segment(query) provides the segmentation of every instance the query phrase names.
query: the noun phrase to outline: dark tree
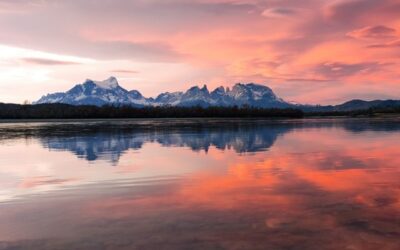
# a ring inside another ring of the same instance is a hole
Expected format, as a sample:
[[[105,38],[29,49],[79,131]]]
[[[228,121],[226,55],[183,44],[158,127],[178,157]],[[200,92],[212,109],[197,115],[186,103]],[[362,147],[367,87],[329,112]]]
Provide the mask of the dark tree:
[[[239,107],[209,107],[205,108],[201,107],[178,107],[174,106],[152,107],[140,107],[142,108],[127,106],[104,106],[100,107],[94,106],[76,106],[64,104],[44,104],[32,105],[0,104],[0,119],[68,119],[91,118],[179,118],[202,117],[231,117],[286,118],[299,118],[303,117],[303,111],[296,109],[271,109],[248,107],[249,106]]]

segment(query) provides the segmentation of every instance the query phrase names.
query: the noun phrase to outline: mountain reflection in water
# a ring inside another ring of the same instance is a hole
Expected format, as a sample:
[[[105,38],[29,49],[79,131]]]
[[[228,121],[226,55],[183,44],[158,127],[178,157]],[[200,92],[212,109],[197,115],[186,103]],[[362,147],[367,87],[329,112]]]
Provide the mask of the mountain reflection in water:
[[[240,120],[229,121],[211,120],[172,121],[163,120],[98,122],[57,124],[52,123],[34,124],[0,124],[0,249],[398,249],[400,242],[400,124],[398,118],[382,119],[280,121]]]
[[[63,137],[53,137],[39,138],[43,146],[50,149],[71,151],[76,155],[90,161],[94,161],[101,157],[116,163],[122,154],[129,149],[139,150],[146,143],[157,143],[165,147],[187,147],[194,151],[208,151],[211,146],[221,150],[232,149],[238,153],[253,152],[264,151],[271,147],[279,135],[289,132],[290,128],[278,126],[250,126],[251,127],[215,128],[206,128],[194,131],[178,131],[170,133],[167,131],[160,131],[143,133],[139,131],[135,132],[115,133],[103,133],[99,132],[88,135],[71,135]]]

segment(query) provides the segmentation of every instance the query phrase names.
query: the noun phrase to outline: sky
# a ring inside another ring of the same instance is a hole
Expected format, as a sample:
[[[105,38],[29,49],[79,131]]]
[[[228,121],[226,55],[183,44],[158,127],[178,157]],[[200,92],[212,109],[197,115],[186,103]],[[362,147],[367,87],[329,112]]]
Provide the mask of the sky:
[[[65,91],[87,79],[100,80],[113,76],[117,77],[121,86],[129,90],[136,89],[148,97],[167,91],[182,91],[192,86],[207,84],[210,90],[221,85],[227,87],[239,82],[244,83],[253,82],[269,86],[281,97],[287,101],[312,104],[336,104],[352,99],[400,99],[400,0],[173,0],[0,0],[0,102],[22,103],[26,100],[34,101],[47,93]]]

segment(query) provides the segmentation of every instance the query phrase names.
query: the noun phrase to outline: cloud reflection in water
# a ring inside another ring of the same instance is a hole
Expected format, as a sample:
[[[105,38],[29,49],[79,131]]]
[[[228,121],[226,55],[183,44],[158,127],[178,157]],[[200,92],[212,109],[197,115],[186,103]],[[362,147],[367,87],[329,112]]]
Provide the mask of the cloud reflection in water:
[[[399,160],[400,135],[397,123],[388,122],[378,123],[338,123],[332,122],[320,123],[307,122],[299,124],[241,124],[229,128],[214,126],[195,130],[191,129],[113,132],[99,131],[87,134],[65,133],[61,136],[47,135],[33,136],[35,143],[21,145],[21,138],[8,146],[36,150],[45,156],[51,171],[42,179],[36,177],[34,172],[24,172],[24,178],[33,178],[18,188],[36,189],[36,185],[68,185],[64,180],[75,182],[75,188],[60,188],[20,198],[23,202],[4,203],[0,219],[0,248],[14,247],[18,248],[63,249],[79,248],[94,249],[105,246],[111,249],[178,249],[182,248],[201,249],[230,249],[234,248],[265,249],[395,249],[400,243],[400,177]],[[22,175],[2,167],[1,174]],[[59,154],[72,165],[62,164],[61,159],[52,157]],[[40,161],[34,156],[29,154],[32,164]]]

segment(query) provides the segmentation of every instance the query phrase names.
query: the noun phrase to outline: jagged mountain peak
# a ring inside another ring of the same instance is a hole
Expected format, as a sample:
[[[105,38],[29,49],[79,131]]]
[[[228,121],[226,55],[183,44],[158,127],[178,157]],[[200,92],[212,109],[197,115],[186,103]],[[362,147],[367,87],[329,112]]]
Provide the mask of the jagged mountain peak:
[[[119,85],[118,81],[116,77],[115,77],[112,76],[107,79],[102,81],[95,81],[90,79],[86,79],[86,81],[82,84],[88,84],[92,83],[101,88],[106,89],[113,89],[119,87]]]
[[[222,86],[216,88],[210,93],[213,94],[218,94],[222,95],[220,94],[225,94],[226,92],[224,87]]]
[[[209,92],[208,88],[206,84],[205,83],[202,87],[195,85],[197,86],[193,86],[189,88],[186,92],[196,92],[200,91],[205,92]]]
[[[254,83],[248,83],[244,84],[242,83],[238,83],[233,86],[232,90],[228,91],[229,94],[233,97],[237,99],[246,99],[263,100],[263,99],[279,101],[280,102],[284,102],[284,101],[276,96],[270,88],[264,85],[262,85]]]
[[[251,83],[236,83],[233,87],[233,88],[237,88],[254,89],[262,89],[272,91],[269,87],[264,85],[250,82]]]
[[[140,92],[136,90],[133,90],[129,91],[130,96],[132,96],[132,98],[137,99],[139,99],[144,98]]]

